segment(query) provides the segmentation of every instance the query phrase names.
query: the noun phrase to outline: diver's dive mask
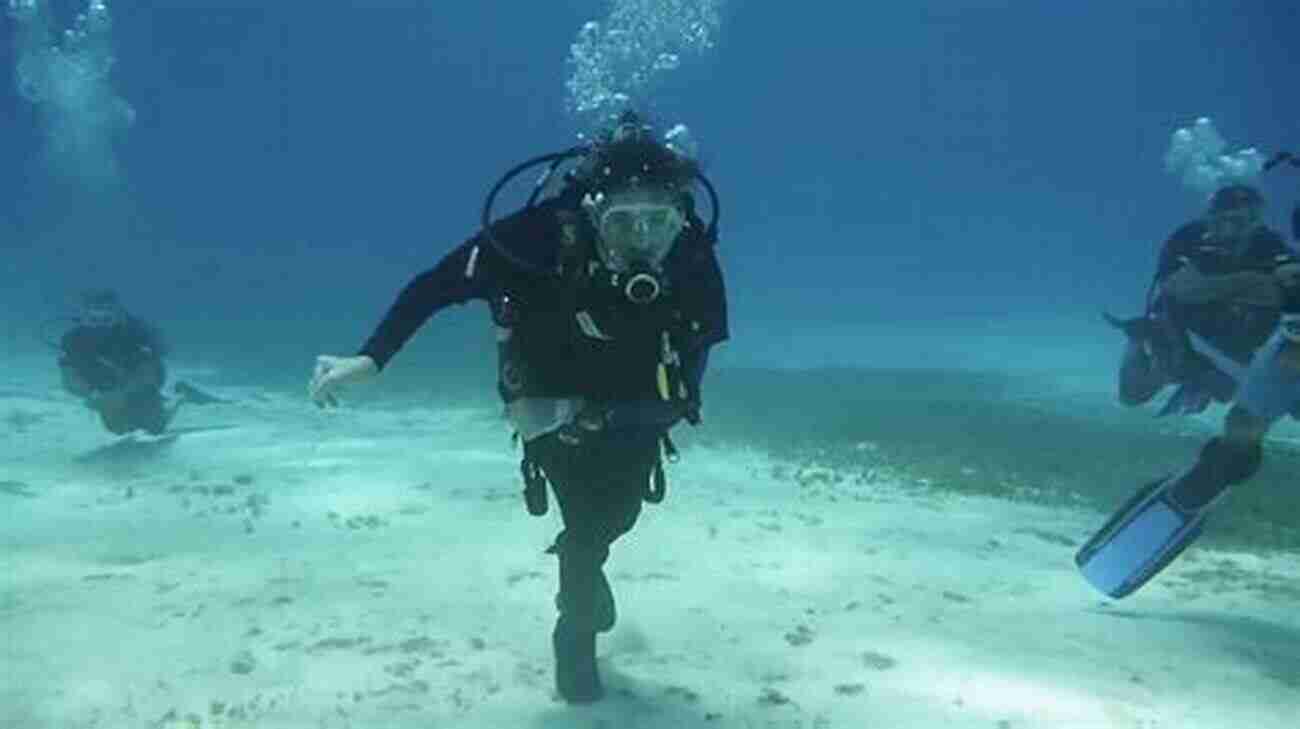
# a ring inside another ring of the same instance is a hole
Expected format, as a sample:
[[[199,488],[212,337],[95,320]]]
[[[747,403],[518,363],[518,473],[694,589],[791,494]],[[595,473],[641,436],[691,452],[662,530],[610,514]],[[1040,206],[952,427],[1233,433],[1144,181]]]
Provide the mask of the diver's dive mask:
[[[662,288],[657,278],[663,262],[687,224],[686,217],[679,205],[664,196],[639,192],[629,192],[607,195],[597,192],[586,197],[583,202],[597,231],[597,249],[603,265],[615,274],[626,297],[634,303],[649,303],[657,298]]]
[[[598,230],[608,265],[617,268],[624,268],[637,262],[644,262],[656,267],[671,249],[678,236],[685,227],[685,218],[677,206],[645,203],[631,203],[612,206],[600,214]]]

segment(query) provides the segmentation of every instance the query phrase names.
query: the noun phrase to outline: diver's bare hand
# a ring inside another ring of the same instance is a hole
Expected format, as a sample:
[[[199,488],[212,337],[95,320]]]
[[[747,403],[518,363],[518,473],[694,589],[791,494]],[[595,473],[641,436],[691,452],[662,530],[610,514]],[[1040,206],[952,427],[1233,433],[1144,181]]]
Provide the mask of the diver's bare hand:
[[[378,371],[378,366],[372,358],[364,355],[351,357],[342,357],[326,355],[319,355],[317,359],[314,372],[308,388],[309,397],[320,407],[337,406],[336,394],[343,385],[373,377]]]

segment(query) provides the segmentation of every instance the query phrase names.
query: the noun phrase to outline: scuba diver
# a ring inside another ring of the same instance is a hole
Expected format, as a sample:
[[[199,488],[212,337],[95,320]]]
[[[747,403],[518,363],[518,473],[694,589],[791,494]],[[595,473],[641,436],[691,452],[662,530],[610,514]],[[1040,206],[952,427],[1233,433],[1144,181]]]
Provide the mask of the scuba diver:
[[[659,503],[665,495],[663,459],[677,456],[667,432],[680,421],[700,424],[701,383],[711,347],[729,337],[723,277],[714,252],[719,211],[716,194],[694,160],[664,142],[634,113],[628,112],[590,144],[529,160],[509,171],[490,192],[482,213],[482,229],[408,284],[358,353],[352,357],[319,356],[308,393],[320,407],[334,405],[339,386],[376,375],[425,321],[448,305],[475,299],[488,301],[498,341],[498,389],[517,440],[523,442],[524,503],[532,515],[548,511],[548,482],[559,506],[564,527],[548,551],[559,558],[558,618],[552,634],[557,693],[570,704],[600,700],[604,692],[596,664],[596,635],[611,630],[616,620],[615,600],[603,569],[613,542],[633,528],[644,502]],[[524,207],[498,221],[491,218],[496,195],[517,174],[539,165],[550,165]],[[706,224],[695,212],[693,189],[698,181],[711,198],[712,220]],[[574,166],[561,177],[556,170],[568,162]]]
[[[1190,349],[1205,360],[1208,365],[1232,379],[1235,399],[1224,419],[1222,431],[1203,446],[1195,463],[1177,474],[1166,475],[1147,484],[1122,506],[1075,555],[1075,561],[1085,578],[1100,591],[1117,599],[1134,592],[1168,565],[1202,532],[1205,518],[1229,487],[1248,481],[1259,470],[1263,459],[1262,440],[1275,422],[1288,415],[1300,419],[1300,263],[1283,244],[1270,269],[1262,268],[1249,283],[1235,284],[1230,276],[1217,276],[1195,271],[1182,283],[1173,284],[1174,289],[1188,290],[1253,292],[1251,299],[1278,309],[1278,325],[1244,363],[1239,355],[1192,329],[1187,336]],[[1251,188],[1227,188],[1231,197],[1257,207],[1258,194]],[[1300,244],[1300,203],[1292,211],[1292,237]],[[1230,307],[1247,297],[1214,297],[1202,292],[1200,301],[1228,301]],[[1259,234],[1250,240],[1263,242],[1261,256],[1278,241]],[[1299,168],[1300,161],[1285,152],[1272,160],[1270,166],[1289,160]],[[1184,270],[1193,266],[1191,252],[1185,248]],[[1225,204],[1217,193],[1211,209]]]
[[[1128,407],[1145,404],[1170,383],[1179,386],[1159,411],[1159,415],[1200,413],[1213,401],[1231,402],[1237,385],[1232,378],[1190,346],[1190,335],[1198,335],[1239,364],[1245,364],[1278,327],[1282,293],[1279,270],[1294,254],[1281,236],[1263,224],[1264,199],[1255,188],[1239,184],[1222,187],[1212,196],[1205,217],[1183,225],[1164,244],[1149,292],[1144,315],[1123,321],[1106,313],[1105,318],[1128,337],[1119,372],[1119,400]]]
[[[63,387],[99,414],[105,428],[117,436],[140,430],[155,435],[161,434],[174,417],[183,399],[168,404],[161,391],[166,376],[164,344],[157,329],[127,312],[115,292],[105,290],[86,293],[73,325],[61,338],[57,346]]]

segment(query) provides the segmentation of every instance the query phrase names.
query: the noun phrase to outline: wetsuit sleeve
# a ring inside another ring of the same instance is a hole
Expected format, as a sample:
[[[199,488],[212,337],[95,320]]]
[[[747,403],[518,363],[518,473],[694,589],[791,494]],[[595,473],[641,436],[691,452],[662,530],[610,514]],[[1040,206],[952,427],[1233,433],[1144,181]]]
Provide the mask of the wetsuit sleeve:
[[[368,356],[382,369],[412,336],[419,327],[437,312],[451,305],[489,298],[501,289],[513,269],[480,233],[450,252],[435,266],[409,282],[358,354]],[[545,204],[519,211],[493,224],[497,239],[517,256],[534,265],[544,267],[553,265],[558,248],[558,224],[554,206]]]
[[[1185,262],[1194,256],[1196,246],[1200,243],[1199,226],[1193,225],[1186,225],[1175,232],[1165,243],[1162,249],[1158,263],[1156,275],[1157,280],[1163,280],[1181,268]]]
[[[358,353],[372,358],[381,370],[428,319],[440,310],[454,304],[460,304],[478,298],[485,298],[489,289],[489,277],[479,269],[484,247],[477,237],[457,247],[432,268],[418,275],[405,286],[380,323]]]

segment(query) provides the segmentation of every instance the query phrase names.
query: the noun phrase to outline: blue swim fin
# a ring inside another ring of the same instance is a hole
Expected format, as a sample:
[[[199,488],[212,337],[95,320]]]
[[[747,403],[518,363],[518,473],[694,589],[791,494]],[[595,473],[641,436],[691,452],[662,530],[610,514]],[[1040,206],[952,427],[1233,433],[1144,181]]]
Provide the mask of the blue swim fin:
[[[1122,598],[1134,592],[1162,570],[1201,534],[1207,508],[1182,508],[1175,499],[1175,488],[1180,480],[1164,477],[1146,485],[1107,521],[1105,525],[1076,553],[1075,562],[1086,580],[1100,591],[1114,598]]]
[[[1201,534],[1206,515],[1232,485],[1248,480],[1257,472],[1262,461],[1262,449],[1258,443],[1234,443],[1216,436],[1204,445],[1195,464],[1177,476],[1153,481],[1138,491],[1076,554],[1075,561],[1083,575],[1098,590],[1114,598],[1121,598],[1136,590],[1161,571]]]

